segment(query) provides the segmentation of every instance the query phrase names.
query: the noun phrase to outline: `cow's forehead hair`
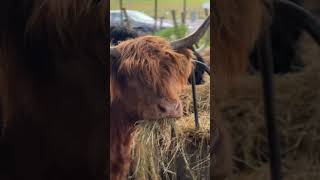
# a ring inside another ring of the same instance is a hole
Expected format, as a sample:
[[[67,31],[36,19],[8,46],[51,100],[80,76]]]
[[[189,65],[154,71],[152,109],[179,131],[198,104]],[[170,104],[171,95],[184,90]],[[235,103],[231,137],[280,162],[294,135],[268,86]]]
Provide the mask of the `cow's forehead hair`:
[[[141,84],[145,87],[149,87],[156,91],[163,89],[166,92],[159,92],[167,94],[171,90],[164,88],[170,86],[181,86],[187,83],[187,79],[191,72],[192,66],[191,58],[192,60],[194,57],[192,51],[188,50],[182,50],[178,52],[174,51],[170,46],[170,42],[163,38],[155,36],[145,36],[134,39],[125,41],[116,46],[120,54],[120,58],[117,60],[116,73],[115,77],[118,82],[122,82],[134,80]],[[173,85],[172,82],[176,82]]]

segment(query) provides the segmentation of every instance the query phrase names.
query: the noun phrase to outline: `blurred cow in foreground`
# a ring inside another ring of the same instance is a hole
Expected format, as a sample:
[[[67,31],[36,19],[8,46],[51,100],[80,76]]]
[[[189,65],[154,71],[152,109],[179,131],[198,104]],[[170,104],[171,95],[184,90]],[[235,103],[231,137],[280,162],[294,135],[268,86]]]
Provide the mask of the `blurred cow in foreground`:
[[[226,87],[230,87],[239,75],[247,72],[251,52],[260,46],[261,40],[265,35],[266,30],[270,28],[275,38],[274,43],[279,43],[279,46],[273,45],[275,53],[276,69],[280,71],[287,71],[288,69],[282,67],[281,63],[287,64],[291,64],[294,50],[293,46],[299,36],[301,29],[305,30],[320,44],[320,25],[312,15],[296,4],[285,0],[278,0],[274,7],[271,5],[269,0],[247,0],[245,1],[231,0],[217,1],[213,1],[213,49],[214,55],[212,59],[215,73],[214,92],[210,95],[217,96],[224,92]],[[221,121],[215,114],[219,111],[217,106],[212,106],[215,117],[211,122],[211,131],[220,133],[216,134],[212,134],[213,145],[213,149],[211,157],[217,157],[213,159],[212,173],[213,179],[224,179],[232,173],[231,144],[229,133],[225,130]],[[288,24],[284,23],[286,32],[278,29],[281,28],[278,24],[286,20]],[[272,6],[276,13],[273,20],[272,11]],[[281,18],[277,15],[284,14]],[[282,49],[282,46],[289,46]],[[294,28],[290,27],[298,26]]]
[[[91,0],[2,0],[0,8],[0,88],[2,103],[2,115],[4,126],[0,142],[0,180],[39,180],[58,179],[62,180],[79,179],[106,179],[106,150],[105,145],[106,141],[105,127],[106,123],[105,114],[105,99],[107,95],[106,50],[105,14],[108,2]]]

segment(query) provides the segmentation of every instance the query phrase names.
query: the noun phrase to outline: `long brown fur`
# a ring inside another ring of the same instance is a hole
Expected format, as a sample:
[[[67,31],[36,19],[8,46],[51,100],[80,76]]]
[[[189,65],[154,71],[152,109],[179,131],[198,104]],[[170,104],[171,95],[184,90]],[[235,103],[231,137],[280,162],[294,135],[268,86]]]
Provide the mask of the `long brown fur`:
[[[0,87],[4,89],[4,103],[6,127],[2,139],[12,154],[0,155],[5,157],[11,162],[0,162],[2,167],[3,163],[14,164],[6,174],[0,174],[0,179],[32,179],[36,180],[53,179],[106,179],[105,116],[106,78],[105,67],[107,53],[106,48],[105,15],[107,1],[101,1],[98,5],[96,0],[6,0],[1,2],[0,11],[0,66],[7,68],[3,72],[5,80],[1,82]]]
[[[191,74],[193,54],[190,50],[183,50],[176,52],[171,49],[169,42],[159,37],[151,36],[146,36],[122,42],[116,47],[120,55],[119,59],[114,59],[112,63],[110,86],[110,92],[112,100],[110,109],[111,109],[110,154],[111,160],[110,164],[111,180],[121,180],[126,178],[129,170],[132,135],[135,122],[143,118],[143,112],[147,112],[151,107],[145,102],[155,102],[158,97],[175,100],[178,100],[178,92],[186,85],[188,77]],[[128,90],[129,85],[133,83],[136,84],[137,89]]]
[[[213,2],[213,53],[213,66],[216,74],[220,77],[233,77],[246,71],[247,69],[249,55],[256,42],[264,31],[266,23],[268,20],[267,10],[265,6],[265,0],[248,0],[244,1],[232,0],[217,0]]]
[[[249,56],[255,45],[263,34],[266,27],[268,27],[268,23],[270,19],[266,6],[265,6],[268,0],[215,0],[213,3],[213,31],[213,47],[213,58],[214,84],[214,93],[211,93],[211,98],[215,103],[215,96],[219,96],[220,93],[224,93],[225,88],[229,88],[234,85],[238,76],[246,72],[248,67]],[[224,180],[232,173],[232,157],[231,136],[224,126],[224,123],[219,116],[215,113],[211,119],[213,131],[219,130],[222,143],[217,147],[212,147],[218,149],[215,153],[214,157],[216,157],[216,164],[212,165],[212,173],[213,179]],[[214,104],[212,111],[214,112],[218,112],[218,107]]]

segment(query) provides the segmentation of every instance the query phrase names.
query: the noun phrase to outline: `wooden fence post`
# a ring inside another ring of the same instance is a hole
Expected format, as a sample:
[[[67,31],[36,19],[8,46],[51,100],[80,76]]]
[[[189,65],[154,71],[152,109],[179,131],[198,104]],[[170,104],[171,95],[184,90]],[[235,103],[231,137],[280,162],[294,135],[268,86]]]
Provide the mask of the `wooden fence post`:
[[[121,0],[119,1],[119,5],[120,9],[119,7],[120,11],[120,24],[123,25],[123,15],[121,11],[123,8],[123,1]]]
[[[206,18],[209,14],[209,12],[207,8],[204,9],[205,13]]]
[[[184,24],[185,24],[185,13],[183,11],[181,14],[181,23]]]
[[[182,24],[185,24],[186,22],[186,13],[187,15],[186,10],[186,0],[183,0],[183,6],[182,19]]]
[[[127,23],[126,24],[127,28],[129,28],[130,30],[131,26],[130,21],[127,13],[126,8],[122,8],[121,11],[122,11],[121,14],[123,12],[124,15]]]
[[[175,10],[171,10],[172,17],[175,29],[177,29],[178,23],[177,25],[176,15],[176,11]]]
[[[175,32],[175,35],[178,36],[177,30],[178,32],[178,26],[176,18],[176,11],[175,10],[171,10],[173,20]]]
[[[158,13],[158,2],[159,1],[155,0],[154,9],[154,14],[155,12],[154,17],[155,21],[154,28],[154,33],[157,29],[157,25]]]

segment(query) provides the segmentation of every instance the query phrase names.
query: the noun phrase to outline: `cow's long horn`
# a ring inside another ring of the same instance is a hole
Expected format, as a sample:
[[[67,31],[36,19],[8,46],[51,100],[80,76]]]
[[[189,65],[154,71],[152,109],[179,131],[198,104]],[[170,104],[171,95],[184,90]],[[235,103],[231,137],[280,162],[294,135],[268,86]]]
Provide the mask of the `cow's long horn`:
[[[210,24],[210,14],[205,20],[197,29],[197,30],[193,32],[193,33],[186,37],[172,42],[171,43],[172,48],[176,50],[184,48],[188,48],[192,47],[193,44],[199,41],[201,37],[205,34],[206,30],[209,28]]]
[[[276,8],[285,9],[288,13],[290,17],[291,18],[298,22],[300,26],[304,28],[315,40],[320,46],[320,22],[309,12],[302,7],[301,7],[294,3],[287,0],[279,0],[278,2],[277,0]]]

